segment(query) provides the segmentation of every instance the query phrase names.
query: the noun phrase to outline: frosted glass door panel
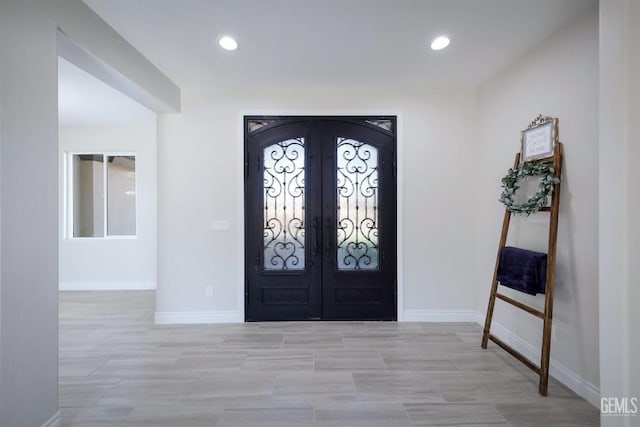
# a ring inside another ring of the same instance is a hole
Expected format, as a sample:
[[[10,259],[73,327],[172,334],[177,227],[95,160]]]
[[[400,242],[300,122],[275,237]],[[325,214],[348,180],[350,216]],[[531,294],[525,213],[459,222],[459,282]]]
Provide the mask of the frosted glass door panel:
[[[264,261],[263,266],[265,270],[305,270],[305,151],[304,138],[296,138],[276,143],[265,148],[263,157],[264,191],[264,245],[263,249]]]
[[[378,219],[378,151],[375,147],[353,139],[338,138],[337,143],[337,262],[338,270],[377,270],[379,266],[378,253],[379,240]]]

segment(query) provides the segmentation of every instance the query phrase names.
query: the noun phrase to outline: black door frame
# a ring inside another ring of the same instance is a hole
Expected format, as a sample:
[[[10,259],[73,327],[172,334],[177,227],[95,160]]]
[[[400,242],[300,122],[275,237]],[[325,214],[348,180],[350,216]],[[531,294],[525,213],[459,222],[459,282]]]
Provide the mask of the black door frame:
[[[243,119],[243,187],[244,191],[243,204],[243,220],[244,240],[243,261],[244,291],[244,321],[249,321],[249,269],[255,267],[248,250],[250,246],[248,227],[250,199],[254,196],[247,191],[249,169],[254,167],[255,159],[248,159],[250,137],[254,137],[264,131],[272,130],[278,126],[294,124],[298,122],[309,122],[314,120],[339,122],[366,127],[379,132],[384,129],[386,134],[392,137],[393,145],[392,163],[391,169],[386,173],[390,174],[394,191],[393,208],[389,210],[394,224],[392,228],[393,240],[393,249],[389,252],[393,258],[393,317],[387,317],[379,320],[398,320],[400,309],[403,305],[400,300],[402,293],[398,285],[398,278],[401,274],[398,254],[399,248],[401,220],[398,214],[399,207],[397,193],[399,186],[397,171],[398,141],[398,115],[325,115],[256,115],[244,114]],[[377,121],[387,121],[391,123],[391,129],[386,129]],[[250,122],[254,124],[262,122],[250,129]],[[313,233],[309,222],[308,233]]]

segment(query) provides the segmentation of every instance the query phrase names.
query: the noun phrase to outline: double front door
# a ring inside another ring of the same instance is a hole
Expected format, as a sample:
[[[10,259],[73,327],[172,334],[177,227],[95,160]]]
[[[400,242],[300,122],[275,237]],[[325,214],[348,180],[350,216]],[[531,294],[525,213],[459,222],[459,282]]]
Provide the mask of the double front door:
[[[245,275],[246,321],[322,319],[331,320],[392,320],[396,318],[396,190],[395,164],[396,117],[245,117]]]

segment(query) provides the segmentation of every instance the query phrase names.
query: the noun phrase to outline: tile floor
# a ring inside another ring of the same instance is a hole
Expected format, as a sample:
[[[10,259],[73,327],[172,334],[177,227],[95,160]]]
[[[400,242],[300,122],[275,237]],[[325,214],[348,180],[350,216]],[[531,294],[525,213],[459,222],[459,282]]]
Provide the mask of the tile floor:
[[[60,402],[64,426],[287,427],[340,427],[485,426],[599,426],[599,411],[552,378],[549,397],[543,398],[537,394],[537,376],[493,344],[487,351],[479,348],[481,328],[474,324],[450,324],[371,322],[297,322],[164,326],[153,326],[154,291],[127,291],[123,292],[60,292]]]

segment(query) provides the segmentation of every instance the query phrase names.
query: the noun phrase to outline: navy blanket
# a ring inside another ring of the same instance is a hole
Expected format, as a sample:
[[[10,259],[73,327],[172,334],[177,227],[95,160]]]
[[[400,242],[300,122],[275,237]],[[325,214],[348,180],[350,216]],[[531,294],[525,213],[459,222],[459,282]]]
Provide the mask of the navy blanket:
[[[506,246],[501,252],[497,275],[497,280],[503,285],[534,296],[538,293],[544,294],[546,281],[547,258],[547,254]]]

